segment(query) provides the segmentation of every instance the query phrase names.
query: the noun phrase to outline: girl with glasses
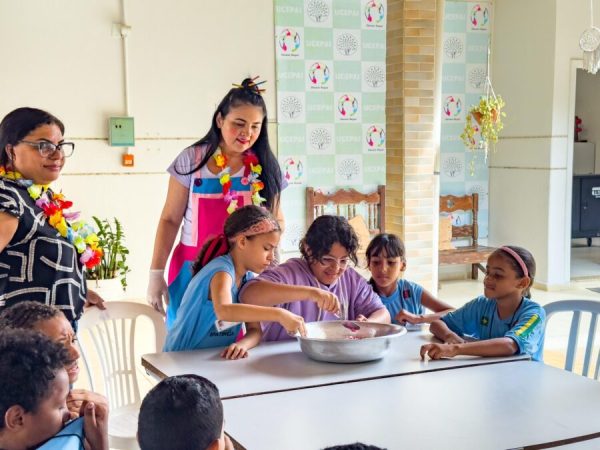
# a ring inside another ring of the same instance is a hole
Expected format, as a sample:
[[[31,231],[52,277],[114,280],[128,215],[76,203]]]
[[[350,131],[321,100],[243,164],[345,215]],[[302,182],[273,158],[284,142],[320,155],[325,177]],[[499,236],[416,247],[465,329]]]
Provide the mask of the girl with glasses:
[[[265,306],[277,305],[303,317],[306,322],[341,319],[390,323],[390,315],[378,296],[364,278],[349,265],[357,263],[358,237],[344,217],[325,215],[317,218],[310,226],[300,244],[301,258],[292,258],[277,266],[266,270],[257,278],[249,281],[240,294],[241,302]],[[263,340],[274,340],[291,339],[282,327],[275,323],[263,323]],[[339,302],[340,307],[338,311],[313,299],[315,290],[327,293]]]

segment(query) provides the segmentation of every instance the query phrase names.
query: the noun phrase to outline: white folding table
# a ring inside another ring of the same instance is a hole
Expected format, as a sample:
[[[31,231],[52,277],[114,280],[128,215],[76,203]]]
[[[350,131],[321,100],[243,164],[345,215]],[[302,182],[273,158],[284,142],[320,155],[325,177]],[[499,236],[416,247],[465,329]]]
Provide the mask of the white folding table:
[[[519,361],[508,364],[483,365],[466,369],[438,371],[344,384],[224,400],[227,433],[248,450],[318,450],[328,446],[359,442],[389,449],[447,449],[474,450],[528,448],[548,448],[540,444],[560,445],[568,439],[600,438],[600,383],[538,362]]]
[[[191,373],[206,377],[218,385],[222,399],[251,395],[285,391],[350,382],[435,371],[529,359],[527,355],[493,358],[464,357],[435,361],[421,361],[419,351],[422,345],[432,341],[431,333],[423,331],[414,331],[393,340],[392,346],[384,358],[378,361],[354,364],[337,364],[314,361],[303,354],[297,341],[289,341],[264,343],[251,350],[248,358],[237,360],[224,360],[219,355],[223,348],[218,348],[193,351],[147,354],[142,357],[142,364],[148,372],[160,378]]]

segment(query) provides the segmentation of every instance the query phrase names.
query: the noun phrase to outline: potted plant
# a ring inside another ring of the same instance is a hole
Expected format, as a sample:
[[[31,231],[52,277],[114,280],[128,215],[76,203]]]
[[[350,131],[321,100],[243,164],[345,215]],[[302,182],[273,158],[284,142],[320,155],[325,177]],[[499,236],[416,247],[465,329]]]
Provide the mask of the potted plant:
[[[482,96],[479,103],[471,107],[466,117],[465,127],[463,132],[460,136],[466,146],[474,151],[477,148],[487,150],[490,144],[494,146],[498,139],[498,134],[503,128],[502,117],[507,116],[502,110],[505,104],[501,96],[490,95],[486,96]],[[478,132],[481,138],[478,142],[475,137]]]
[[[92,269],[87,271],[87,280],[95,280],[91,287],[100,295],[108,301],[111,297],[121,298],[127,285],[127,274],[130,270],[127,265],[127,257],[129,251],[124,244],[124,233],[121,224],[118,219],[113,218],[114,225],[107,219],[103,219],[93,216],[93,219],[98,229],[97,234],[99,241],[99,246],[103,249],[103,253],[100,263]]]

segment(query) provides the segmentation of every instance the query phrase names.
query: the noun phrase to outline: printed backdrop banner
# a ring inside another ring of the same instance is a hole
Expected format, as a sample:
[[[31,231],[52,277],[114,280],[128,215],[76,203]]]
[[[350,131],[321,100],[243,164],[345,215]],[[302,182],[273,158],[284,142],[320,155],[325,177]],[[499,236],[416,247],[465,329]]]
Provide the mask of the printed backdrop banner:
[[[443,45],[442,88],[442,109],[440,177],[440,195],[461,195],[479,193],[479,237],[488,237],[488,168],[482,151],[474,152],[465,147],[460,137],[465,125],[465,117],[471,105],[477,104],[484,91],[487,74],[487,52],[490,33],[492,2],[446,1],[445,7]],[[453,222],[456,227],[472,219],[461,213],[454,215]]]
[[[277,83],[278,155],[282,170],[289,186],[282,195],[282,206],[286,221],[286,231],[282,240],[283,251],[296,251],[301,237],[305,230],[305,191],[307,186],[327,192],[343,187],[351,187],[364,192],[375,190],[376,186],[385,183],[385,159],[386,25],[387,1],[368,0],[275,0],[275,38]]]

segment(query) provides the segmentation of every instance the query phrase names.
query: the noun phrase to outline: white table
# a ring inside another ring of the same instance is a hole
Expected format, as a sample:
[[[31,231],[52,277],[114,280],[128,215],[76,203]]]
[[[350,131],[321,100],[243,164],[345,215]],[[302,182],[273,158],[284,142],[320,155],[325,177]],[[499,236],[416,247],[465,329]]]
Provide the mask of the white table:
[[[142,364],[147,371],[161,378],[191,373],[201,375],[213,381],[218,387],[223,399],[343,383],[357,381],[473,366],[493,364],[519,360],[530,359],[525,355],[518,355],[510,357],[492,358],[460,357],[452,359],[436,361],[421,361],[419,354],[420,346],[432,341],[431,333],[423,331],[415,331],[394,340],[392,346],[384,358],[378,361],[354,364],[337,364],[320,362],[312,360],[302,353],[297,341],[291,341],[264,343],[251,350],[248,358],[240,360],[225,360],[220,357],[221,348],[209,349],[195,351],[148,354],[142,357]]]
[[[258,449],[317,450],[328,446],[359,442],[390,449],[441,449],[480,450],[518,448],[552,442],[559,446],[561,440],[596,434],[600,438],[600,383],[571,373],[530,361],[519,361],[509,364],[488,365],[459,370],[451,370],[423,373],[416,376],[396,377],[272,394],[225,400],[224,405],[227,432],[238,442],[250,450]]]

